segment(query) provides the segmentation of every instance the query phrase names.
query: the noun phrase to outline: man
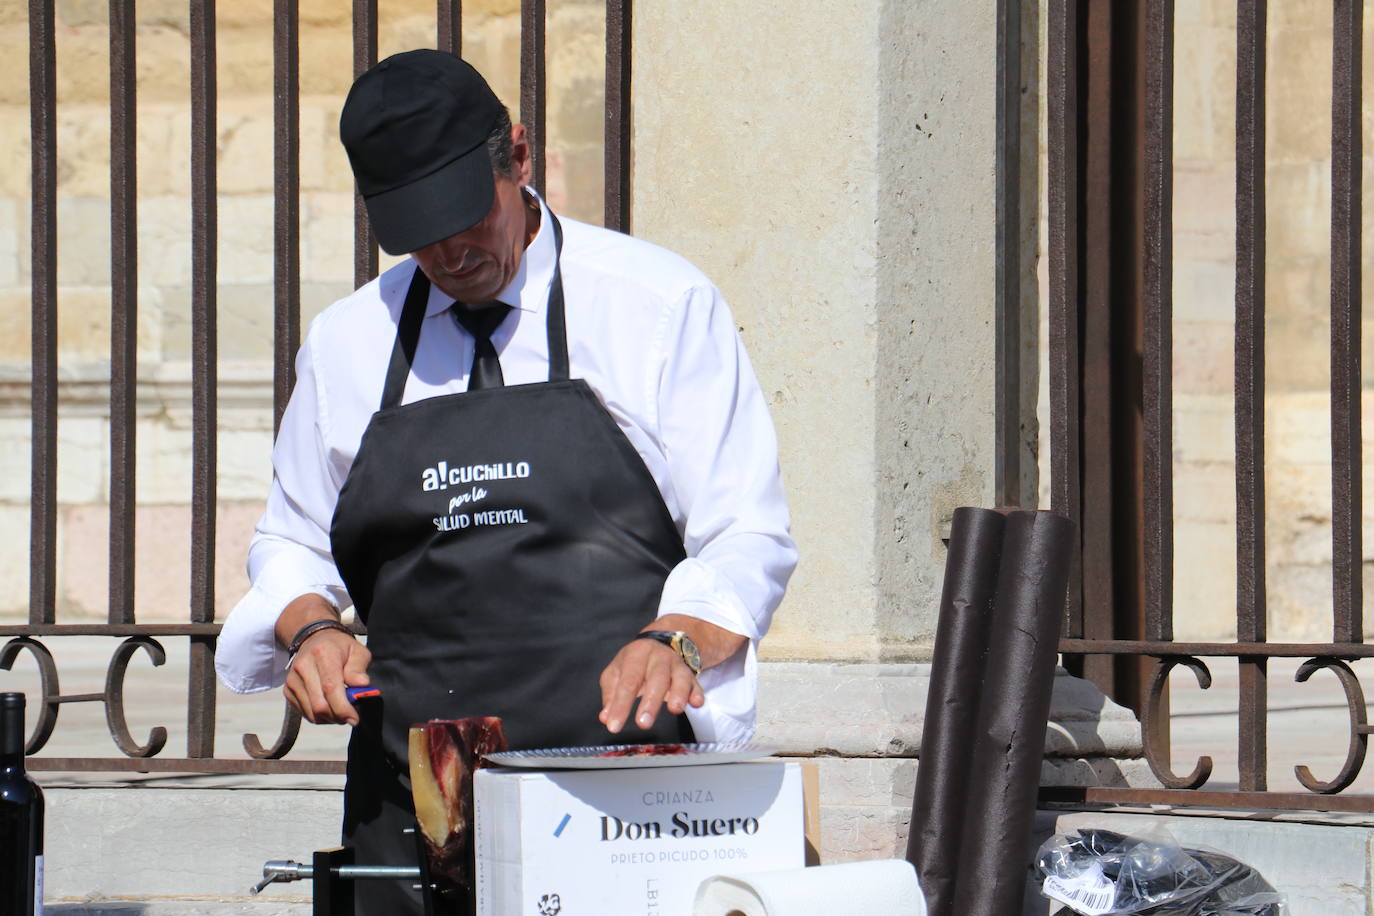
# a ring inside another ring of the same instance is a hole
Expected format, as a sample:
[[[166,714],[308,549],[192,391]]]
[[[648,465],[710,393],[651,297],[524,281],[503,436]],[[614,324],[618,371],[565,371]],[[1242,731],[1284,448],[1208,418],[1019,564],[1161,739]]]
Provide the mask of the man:
[[[556,217],[530,188],[530,144],[477,72],[450,54],[422,49],[390,57],[357,79],[343,108],[340,132],[381,248],[412,257],[327,310],[313,323],[297,360],[297,382],[274,450],[275,479],[248,558],[253,587],[225,622],[216,664],[225,684],[242,693],[284,684],[287,698],[310,722],[351,724],[344,836],[365,863],[414,863],[414,844],[400,832],[413,823],[406,772],[406,728],[425,719],[499,714],[513,748],[651,741],[737,741],[753,736],[756,648],[795,564],[771,421],[731,317],[717,290],[686,261],[644,242]],[[364,912],[414,911],[419,898],[388,882],[361,882]],[[338,618],[351,600],[368,629],[366,646]],[[352,707],[345,686],[379,686],[381,698]]]

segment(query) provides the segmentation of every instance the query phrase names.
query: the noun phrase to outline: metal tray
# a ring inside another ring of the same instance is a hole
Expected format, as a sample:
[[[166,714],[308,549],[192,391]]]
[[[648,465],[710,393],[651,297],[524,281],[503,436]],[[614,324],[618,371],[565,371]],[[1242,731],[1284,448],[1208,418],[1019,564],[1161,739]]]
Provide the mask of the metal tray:
[[[505,751],[484,755],[487,761],[498,766],[546,769],[615,769],[706,765],[746,761],[771,756],[777,750],[773,747],[755,744],[727,743],[614,745]],[[655,749],[682,749],[667,753],[654,753]]]

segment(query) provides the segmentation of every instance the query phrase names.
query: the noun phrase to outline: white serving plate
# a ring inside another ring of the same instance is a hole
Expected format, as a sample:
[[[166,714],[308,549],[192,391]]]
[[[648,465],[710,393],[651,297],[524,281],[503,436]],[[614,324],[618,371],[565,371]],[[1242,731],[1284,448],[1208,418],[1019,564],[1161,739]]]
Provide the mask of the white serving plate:
[[[727,743],[685,743],[678,745],[668,745],[683,748],[683,753],[635,756],[606,756],[615,752],[638,748],[658,747],[664,745],[612,745],[496,752],[483,756],[487,761],[498,766],[546,769],[624,769],[718,764],[752,760],[770,756],[777,750],[773,747],[755,744]]]

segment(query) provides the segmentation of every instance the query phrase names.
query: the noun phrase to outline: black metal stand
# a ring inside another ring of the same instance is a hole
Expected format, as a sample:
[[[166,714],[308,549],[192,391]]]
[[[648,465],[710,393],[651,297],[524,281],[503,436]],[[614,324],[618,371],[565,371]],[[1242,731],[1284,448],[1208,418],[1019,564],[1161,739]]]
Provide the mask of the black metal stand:
[[[337,867],[354,864],[354,850],[350,847],[338,847],[315,851],[313,855],[313,916],[354,916],[354,894],[353,881],[339,878]]]
[[[416,827],[410,831],[415,841],[417,860],[419,864],[420,876],[420,884],[425,916],[436,916],[437,908],[435,897],[436,889],[428,865],[428,856],[423,836],[417,822]]]
[[[313,893],[312,916],[354,916],[355,906],[354,881],[362,879],[419,881],[411,886],[421,890],[424,916],[476,916],[475,888],[465,888],[461,894],[441,896],[429,870],[428,856],[424,839],[417,827],[405,831],[414,837],[418,867],[379,865],[355,865],[355,850],[351,847],[337,847],[314,851],[310,867],[288,860],[271,860],[264,865],[264,880],[251,890],[255,895],[271,883],[311,879]]]

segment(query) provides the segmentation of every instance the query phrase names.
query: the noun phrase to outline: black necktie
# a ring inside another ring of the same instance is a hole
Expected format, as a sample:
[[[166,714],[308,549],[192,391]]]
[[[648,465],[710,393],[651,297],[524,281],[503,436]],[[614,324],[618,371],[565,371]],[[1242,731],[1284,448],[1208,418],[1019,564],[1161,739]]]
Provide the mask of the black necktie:
[[[474,339],[474,356],[469,379],[468,391],[486,388],[502,387],[504,383],[498,355],[490,339],[492,334],[510,312],[511,306],[498,302],[491,302],[474,307],[456,303],[451,310],[455,319]]]

